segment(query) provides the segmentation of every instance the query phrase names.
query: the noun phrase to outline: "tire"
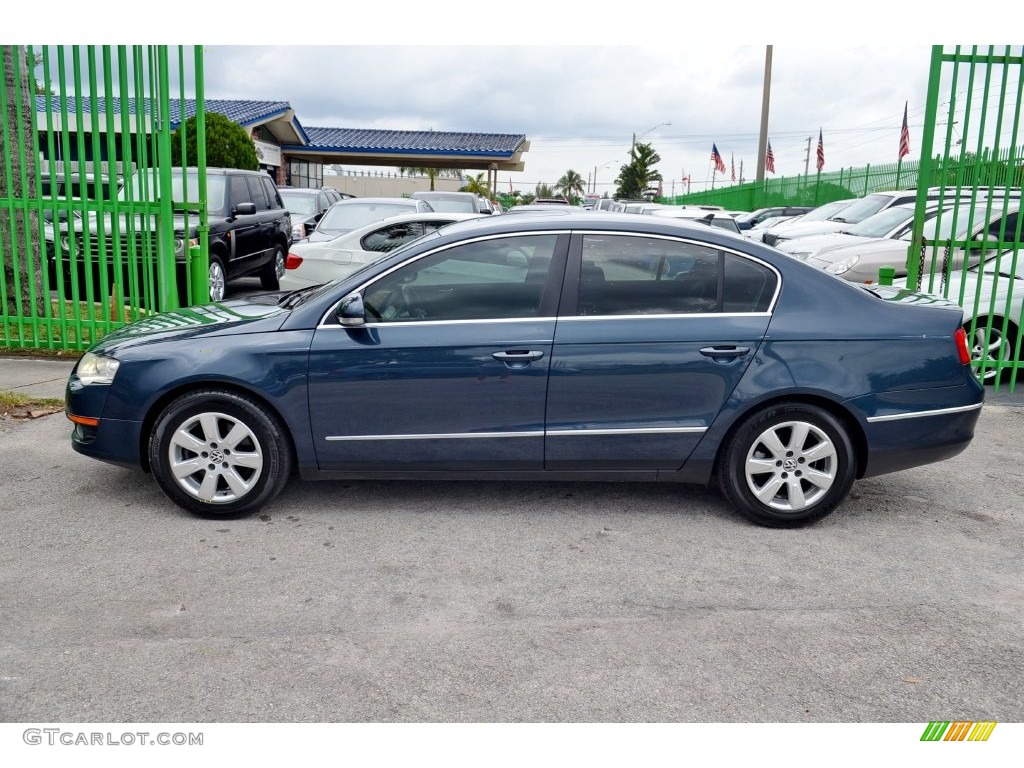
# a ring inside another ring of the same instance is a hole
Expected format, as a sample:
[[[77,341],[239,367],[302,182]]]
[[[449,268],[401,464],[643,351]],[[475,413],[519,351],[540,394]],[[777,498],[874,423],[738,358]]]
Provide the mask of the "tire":
[[[1007,373],[996,368],[997,360],[1012,361],[1018,337],[1018,331],[1014,323],[1007,321],[1005,336],[1003,332],[1003,318],[993,317],[991,333],[987,335],[985,331],[990,318],[984,317],[976,320],[974,333],[971,335],[971,322],[964,323],[964,330],[968,335],[968,344],[970,348],[972,362],[986,361],[985,371],[982,375],[979,368],[973,366],[977,377],[984,384],[992,384],[999,378],[1001,373]]]
[[[149,462],[158,484],[167,496],[184,509],[204,517],[240,516],[254,512],[270,502],[282,489],[290,475],[292,463],[289,439],[280,423],[264,406],[242,395],[227,391],[211,389],[189,393],[171,402],[157,419],[149,441]],[[185,473],[191,467],[195,472]]]
[[[275,247],[272,259],[269,263],[262,268],[259,274],[262,289],[269,291],[276,291],[280,289],[280,281],[284,276],[286,268],[286,255],[282,246],[278,244]]]
[[[224,300],[227,290],[227,280],[226,271],[222,260],[218,255],[211,254],[209,258],[209,275],[210,297],[210,302],[219,302]]]
[[[856,475],[856,457],[852,442],[844,425],[822,408],[808,404],[782,403],[757,412],[742,423],[726,445],[719,461],[719,485],[727,500],[743,515],[759,525],[780,528],[799,527],[819,520],[832,512],[850,491]]]

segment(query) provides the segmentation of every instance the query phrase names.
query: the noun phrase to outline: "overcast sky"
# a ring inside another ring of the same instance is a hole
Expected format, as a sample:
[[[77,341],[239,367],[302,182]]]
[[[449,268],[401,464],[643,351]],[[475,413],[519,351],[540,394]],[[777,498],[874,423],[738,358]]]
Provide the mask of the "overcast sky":
[[[695,44],[680,48],[625,46],[438,47],[322,46],[254,47],[208,46],[205,64],[207,98],[281,99],[291,103],[304,126],[488,132],[523,134],[531,141],[524,172],[499,175],[502,192],[510,180],[518,189],[531,189],[539,182],[553,184],[570,167],[587,180],[597,170],[597,191],[613,190],[618,169],[627,160],[633,132],[662,156],[659,166],[669,193],[672,181],[689,174],[695,189],[710,181],[712,143],[716,144],[726,163],[752,178],[756,167],[766,46],[716,46]],[[919,145],[929,62],[929,46],[773,46],[769,134],[779,176],[803,173],[810,136],[813,173],[819,128],[823,131],[827,170],[866,163],[895,162],[904,106],[908,102],[912,149]]]
[[[908,103],[912,159],[918,157],[932,42],[949,37],[950,28],[919,8],[869,0],[843,6],[781,0],[768,4],[746,0],[723,5],[648,0],[640,5],[525,1],[500,3],[390,0],[387,4],[309,3],[298,6],[213,5],[183,0],[160,22],[170,43],[204,44],[206,97],[289,101],[304,126],[521,133],[531,141],[524,172],[499,174],[499,189],[532,190],[538,182],[553,184],[569,168],[588,180],[596,174],[597,193],[611,192],[634,133],[660,153],[665,192],[681,191],[681,179],[688,174],[694,191],[711,184],[711,144],[748,179],[755,174],[766,43],[773,42],[769,135],[779,176],[804,172],[810,136],[810,169],[813,174],[819,128],[823,136],[826,170],[896,161],[904,104]],[[98,3],[117,9],[91,15],[82,28],[65,25],[57,42],[138,42],[130,20],[139,17],[136,3]],[[955,23],[958,34],[972,34],[971,24],[992,34],[991,14],[980,6],[1010,7],[982,0]]]

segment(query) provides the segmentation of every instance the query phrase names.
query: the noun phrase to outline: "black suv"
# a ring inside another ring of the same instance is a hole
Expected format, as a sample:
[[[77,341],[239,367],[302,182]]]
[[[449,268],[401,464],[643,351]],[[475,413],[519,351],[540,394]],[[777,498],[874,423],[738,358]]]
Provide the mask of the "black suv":
[[[227,281],[238,277],[257,274],[265,290],[277,290],[285,269],[286,254],[291,242],[290,219],[273,179],[263,172],[235,169],[207,168],[207,200],[209,231],[209,301],[220,301],[226,296]],[[95,295],[111,290],[113,263],[120,264],[125,292],[144,284],[142,263],[152,263],[156,247],[152,219],[122,215],[117,219],[106,215],[101,222],[91,218],[86,226],[76,221],[73,241],[64,230],[60,235],[65,294],[69,294],[72,272],[77,272],[80,297],[85,295],[84,274],[91,271]],[[179,296],[184,304],[186,281],[185,265],[189,247],[198,243],[199,215],[193,210],[190,214],[176,209],[174,217]],[[130,199],[156,201],[158,196],[152,171],[141,171],[125,181],[117,200],[124,202]],[[198,168],[175,169],[172,175],[172,198],[177,209],[185,200],[198,201]],[[138,264],[136,279],[130,281],[128,264]],[[120,243],[120,259],[114,259],[114,242]],[[102,264],[106,275],[103,283],[98,282]]]

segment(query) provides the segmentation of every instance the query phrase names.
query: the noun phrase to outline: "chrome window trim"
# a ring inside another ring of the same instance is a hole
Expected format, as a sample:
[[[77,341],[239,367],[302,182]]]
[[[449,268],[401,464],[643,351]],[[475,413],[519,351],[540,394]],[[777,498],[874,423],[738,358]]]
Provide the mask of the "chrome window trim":
[[[867,417],[867,423],[876,423],[943,415],[966,412],[983,408],[983,403],[979,403],[971,405],[925,411],[920,411],[880,416]]]
[[[431,326],[435,327],[441,325],[461,325],[472,324],[476,325],[493,324],[526,323],[556,322],[556,317],[539,317],[537,318],[502,318],[483,320],[476,319],[472,320],[437,320],[403,321],[387,323],[369,322],[357,327],[367,328]],[[333,329],[350,330],[351,327],[334,324],[317,326],[317,330],[328,330]],[[549,339],[547,342],[540,341],[536,343],[553,343]]]
[[[620,315],[582,315],[566,316],[558,318],[559,323],[574,321],[615,320],[664,319],[678,320],[689,319],[712,319],[736,317],[759,317],[770,318],[772,313],[764,312],[753,312],[749,313],[691,313],[669,314],[642,314]]]
[[[321,318],[316,328],[328,327],[327,318],[335,315],[338,307],[345,298],[353,293],[362,293],[372,284],[399,269],[434,254],[467,244],[505,238],[543,235],[553,235],[557,236],[571,233],[571,229],[556,229],[495,234],[476,237],[442,245],[424,252],[410,259],[404,260],[381,273],[375,275],[340,298],[336,304],[330,306]],[[480,322],[480,320],[470,320],[466,322]],[[446,321],[426,321],[435,323]],[[389,322],[378,325],[391,325]]]

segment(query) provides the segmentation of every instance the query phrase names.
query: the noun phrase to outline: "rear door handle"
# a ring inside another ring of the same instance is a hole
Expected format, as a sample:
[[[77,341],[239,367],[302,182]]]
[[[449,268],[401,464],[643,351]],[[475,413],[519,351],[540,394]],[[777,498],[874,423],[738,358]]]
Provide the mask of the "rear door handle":
[[[544,356],[544,351],[535,350],[512,350],[510,351],[493,353],[491,357],[503,362],[523,362],[539,360]]]
[[[734,358],[744,356],[750,352],[750,347],[728,346],[715,346],[702,348],[699,350],[702,355],[713,358]]]

